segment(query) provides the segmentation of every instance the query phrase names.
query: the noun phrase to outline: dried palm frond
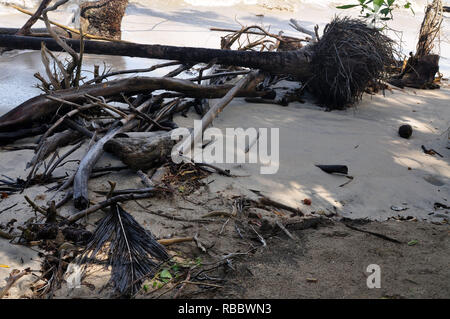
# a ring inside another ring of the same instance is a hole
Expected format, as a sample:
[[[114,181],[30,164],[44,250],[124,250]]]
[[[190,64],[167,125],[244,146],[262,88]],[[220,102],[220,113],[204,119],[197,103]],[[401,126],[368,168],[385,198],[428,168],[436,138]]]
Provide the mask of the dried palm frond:
[[[107,265],[111,267],[111,277],[110,281],[113,285],[114,289],[122,295],[131,295],[137,292],[140,288],[145,276],[154,275],[157,270],[157,265],[156,260],[165,261],[170,257],[161,243],[160,245],[151,233],[140,226],[138,222],[127,212],[120,205],[111,205],[110,212],[99,223],[79,261],[79,264],[92,263],[103,247],[106,247],[107,261]]]

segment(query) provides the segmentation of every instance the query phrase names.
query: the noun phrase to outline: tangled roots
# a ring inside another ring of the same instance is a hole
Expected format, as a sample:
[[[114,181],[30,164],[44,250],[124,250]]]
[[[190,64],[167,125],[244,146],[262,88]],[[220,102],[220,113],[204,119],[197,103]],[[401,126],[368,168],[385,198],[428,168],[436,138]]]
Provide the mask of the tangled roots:
[[[375,82],[384,77],[386,67],[392,64],[394,60],[394,42],[378,30],[367,26],[362,20],[347,18],[336,18],[326,26],[322,38],[313,46],[312,65],[314,77],[310,81],[308,85],[321,104],[325,105],[331,109],[341,109],[358,101],[371,81]]]

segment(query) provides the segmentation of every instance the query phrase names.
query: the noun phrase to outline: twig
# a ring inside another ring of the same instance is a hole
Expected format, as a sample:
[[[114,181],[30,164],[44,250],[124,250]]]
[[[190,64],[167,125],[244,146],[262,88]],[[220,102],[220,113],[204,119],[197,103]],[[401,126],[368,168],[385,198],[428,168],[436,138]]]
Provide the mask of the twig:
[[[162,239],[158,240],[159,243],[165,246],[168,246],[173,244],[187,242],[194,241],[194,238],[192,237],[180,237],[180,238]]]
[[[110,72],[100,76],[97,76],[90,80],[84,83],[83,85],[88,85],[92,83],[98,83],[102,81],[103,79],[114,76],[119,75],[134,73],[144,73],[151,72],[157,69],[181,64],[181,62],[175,61],[174,62],[170,62],[154,65],[152,67],[141,69],[122,70],[120,71]]]
[[[0,215],[1,214],[6,211],[16,206],[17,205],[19,204],[17,203],[15,204],[13,204],[13,205],[6,208],[0,211]]]
[[[238,91],[246,86],[251,81],[257,76],[257,72],[253,71],[238,81],[234,87],[228,91],[226,95],[219,100],[216,104],[212,106],[208,112],[203,116],[202,121],[202,129],[192,133],[191,138],[187,138],[184,143],[182,143],[178,149],[179,154],[183,156],[190,150],[192,145],[199,142],[204,130],[209,126],[217,115],[228,105],[238,92]]]
[[[31,273],[31,269],[29,268],[20,271],[16,269],[13,269],[10,274],[8,280],[7,278],[7,283],[5,287],[0,291],[0,299],[1,299],[6,295],[9,290],[19,279],[28,274]]]
[[[300,209],[291,207],[281,203],[273,200],[262,195],[262,198],[258,201],[263,205],[270,206],[286,210],[291,212],[297,215],[301,216],[305,215],[301,211]]]
[[[115,203],[131,200],[150,198],[154,196],[156,191],[161,190],[155,187],[154,191],[141,194],[132,194],[118,195],[110,198],[104,201],[90,207],[75,214],[68,218],[68,222],[72,223],[82,218],[82,217],[90,215],[96,211],[109,206]]]
[[[289,238],[293,240],[297,240],[296,239],[284,226],[280,221],[276,220],[276,224]]]
[[[309,30],[300,25],[299,22],[294,19],[290,19],[290,26],[300,32],[307,34],[311,36],[313,41],[316,42],[317,42],[318,38],[317,37],[317,33]]]
[[[45,216],[47,216],[47,214],[46,210],[40,207],[32,201],[29,197],[25,195],[24,197],[25,199],[35,211],[40,213],[44,215]]]
[[[264,248],[265,246],[266,248],[267,244],[263,237],[256,231],[252,225],[250,225],[252,229],[255,233],[260,241],[263,245]]]
[[[370,234],[383,239],[396,243],[400,244],[403,242],[401,242],[396,239],[394,239],[385,235],[369,231],[357,228],[346,223],[344,223],[345,226],[353,230],[361,232]]]
[[[142,170],[139,170],[135,173],[139,176],[146,187],[154,187],[155,185],[156,184],[152,181],[151,180],[148,175],[143,172]]]

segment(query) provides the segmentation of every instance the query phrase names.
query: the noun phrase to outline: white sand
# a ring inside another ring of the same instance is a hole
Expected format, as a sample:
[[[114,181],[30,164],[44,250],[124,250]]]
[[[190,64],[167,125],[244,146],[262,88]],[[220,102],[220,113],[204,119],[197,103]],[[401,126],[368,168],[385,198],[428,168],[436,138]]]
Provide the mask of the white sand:
[[[231,179],[213,175],[208,178],[216,181],[209,185],[213,191],[250,194],[248,189],[257,189],[266,195],[291,205],[299,206],[304,211],[335,209],[343,216],[382,219],[403,214],[429,220],[435,202],[448,203],[450,195],[450,170],[449,161],[450,151],[446,148],[450,117],[449,101],[450,90],[446,84],[440,91],[418,91],[410,89],[365,97],[357,107],[344,111],[325,112],[310,101],[304,104],[293,103],[288,107],[246,103],[241,99],[235,99],[213,123],[218,128],[235,127],[280,127],[280,169],[276,175],[259,175],[259,165],[244,164],[238,168],[234,165],[229,166],[234,174],[251,176]],[[209,27],[237,28],[236,20],[245,25],[263,22],[273,33],[283,29],[287,35],[296,35],[288,26],[288,18],[295,17],[311,29],[317,22],[321,27],[337,13],[343,13],[324,4],[300,4],[296,12],[268,10],[260,6],[237,5],[232,7],[193,7],[184,2],[174,1],[152,1],[151,6],[142,2],[132,2],[123,21],[123,39],[137,42],[218,48],[222,33],[209,32]],[[41,92],[32,87],[38,82],[32,77],[35,72],[43,72],[38,52],[15,52],[0,57],[0,114]],[[40,268],[31,260],[36,258],[35,252],[26,248],[11,246],[5,239],[0,239],[0,264],[10,265],[10,269],[0,267],[0,288],[12,268]],[[32,151],[0,152],[0,173],[13,177],[26,177],[25,164],[32,156]],[[423,13],[419,12],[414,16],[403,10],[397,14],[392,25],[395,29],[405,30],[406,51],[414,48]],[[92,70],[94,64],[102,64],[103,59],[115,69],[142,67],[154,64],[155,60],[99,56],[87,56],[85,70]],[[25,204],[22,195],[15,195],[0,201],[0,209],[19,202],[19,206],[1,215],[0,220],[3,224],[16,217],[19,224],[34,214]],[[343,177],[329,175],[316,168],[313,164],[341,164],[349,166],[349,172],[355,179],[343,188],[338,186],[348,180]],[[1,26],[20,27],[28,18],[5,8],[0,13]],[[397,133],[398,127],[405,123],[411,124],[415,132],[410,140],[401,139]],[[448,60],[450,53],[448,42],[443,42],[441,48],[443,70],[449,76]],[[421,149],[421,144],[436,150],[445,157],[425,155]],[[26,191],[32,199],[46,190],[42,187],[33,187]],[[121,186],[138,185],[136,176],[128,180],[122,179]],[[409,207],[405,212],[396,212],[390,209],[392,205]],[[11,289],[11,296],[20,296],[26,292],[18,285],[17,291]],[[62,12],[52,18],[65,22],[68,15]],[[312,199],[312,206],[308,207],[301,204],[303,198]],[[192,120],[177,118],[178,122],[191,126]],[[159,70],[150,75],[162,75],[168,70]],[[107,163],[112,157],[106,156],[101,163]],[[81,151],[73,154],[73,159],[80,155]],[[448,39],[448,27],[443,38]],[[262,21],[256,14],[264,14]],[[99,179],[95,184],[107,182]]]

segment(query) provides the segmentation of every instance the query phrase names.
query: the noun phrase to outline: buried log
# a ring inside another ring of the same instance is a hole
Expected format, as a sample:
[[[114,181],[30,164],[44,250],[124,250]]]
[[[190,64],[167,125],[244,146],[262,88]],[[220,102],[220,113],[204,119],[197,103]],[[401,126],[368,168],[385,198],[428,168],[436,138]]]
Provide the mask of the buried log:
[[[92,41],[84,41],[84,53],[102,54],[176,60],[187,64],[192,63],[208,63],[213,60],[218,64],[247,67],[261,70],[274,74],[291,75],[302,81],[306,82],[321,102],[330,108],[341,108],[357,101],[362,95],[370,81],[375,81],[383,76],[386,66],[391,64],[393,60],[393,41],[376,29],[367,26],[362,20],[346,18],[336,18],[325,28],[324,33],[320,40],[295,51],[269,52],[241,51],[167,46],[159,45],[148,45],[132,43],[116,43]],[[55,40],[47,38],[38,38],[7,35],[0,35],[0,46],[21,49],[40,50],[42,41],[49,50],[58,51],[62,50]],[[74,40],[67,40],[67,44],[79,52],[81,42]]]

